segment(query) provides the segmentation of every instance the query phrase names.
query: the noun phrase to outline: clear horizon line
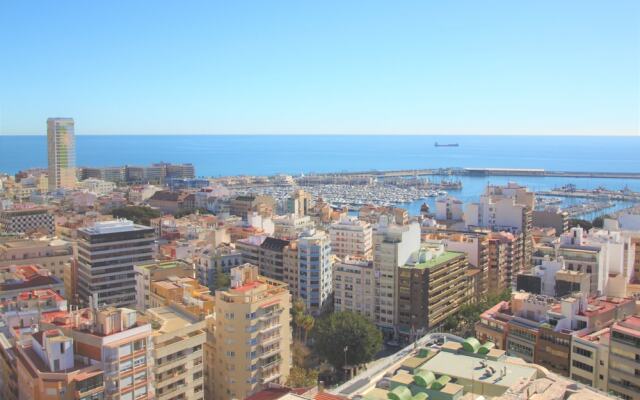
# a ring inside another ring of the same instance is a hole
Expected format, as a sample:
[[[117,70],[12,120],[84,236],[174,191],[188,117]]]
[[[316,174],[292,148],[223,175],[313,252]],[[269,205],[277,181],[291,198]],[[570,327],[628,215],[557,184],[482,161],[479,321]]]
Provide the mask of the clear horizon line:
[[[624,134],[626,133],[524,133],[520,134],[510,133],[169,133],[165,132],[163,133],[76,133],[76,136],[311,136],[400,136],[488,136],[523,137],[640,137],[640,132]],[[46,136],[46,133],[0,133],[0,136]]]

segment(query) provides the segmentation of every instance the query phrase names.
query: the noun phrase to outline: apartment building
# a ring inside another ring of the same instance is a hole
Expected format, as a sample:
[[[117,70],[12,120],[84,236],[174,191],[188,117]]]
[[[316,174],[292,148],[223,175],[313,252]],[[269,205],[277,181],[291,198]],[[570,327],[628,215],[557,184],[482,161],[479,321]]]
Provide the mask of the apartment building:
[[[65,287],[63,281],[59,278],[53,275],[47,270],[36,265],[25,265],[17,266],[14,265],[0,268],[0,302],[15,300],[19,297],[22,292],[33,290],[45,290],[49,289],[64,297],[65,295]]]
[[[610,336],[610,328],[609,327],[589,333],[574,335],[572,339],[571,348],[570,378],[574,380],[605,392],[609,391],[608,390],[609,348]]]
[[[522,235],[502,231],[500,232],[491,232],[488,236],[488,293],[497,293],[514,287],[516,283],[516,278],[519,273],[524,272],[522,268],[522,247],[521,245]]]
[[[93,178],[89,178],[84,180],[77,183],[77,188],[86,190],[89,192],[94,193],[99,196],[107,195],[114,191],[117,187],[114,182],[106,181],[101,179]]]
[[[287,199],[286,206],[287,213],[292,214],[299,217],[308,215],[308,214],[314,203],[313,200],[313,196],[301,189],[299,189],[294,191],[292,195]]]
[[[28,234],[41,233],[51,235],[55,234],[55,223],[53,215],[48,208],[38,207],[28,207],[26,208],[16,208],[0,210],[0,233],[15,234]]]
[[[138,311],[143,312],[151,307],[150,298],[151,282],[167,279],[169,276],[195,278],[195,270],[193,264],[187,262],[183,260],[172,260],[170,261],[150,261],[134,265],[136,307]]]
[[[468,204],[464,214],[464,221],[467,227],[475,227],[486,228],[493,231],[502,231],[509,232],[520,237],[520,248],[521,260],[514,260],[519,262],[513,269],[524,272],[528,271],[531,265],[533,248],[532,231],[533,227],[532,214],[535,204],[535,194],[526,188],[515,183],[511,182],[504,186],[488,185],[479,202]]]
[[[315,225],[310,216],[299,216],[295,214],[286,214],[288,215],[278,216],[273,218],[274,231],[273,236],[277,238],[288,240],[294,240],[300,236],[304,232],[310,229],[313,229]]]
[[[640,318],[637,314],[626,318],[616,323],[611,326],[610,343],[610,352],[608,376],[608,388],[609,392],[623,399],[630,400],[635,400],[640,399]]]
[[[80,354],[76,354],[73,337],[67,336],[59,329],[49,329],[33,333],[31,340],[16,345],[17,367],[17,378],[19,389],[19,400],[37,400],[98,399],[109,398],[105,396],[104,373],[99,363],[92,363]]]
[[[332,305],[332,292],[333,288],[332,269],[333,263],[331,251],[331,242],[329,236],[326,232],[318,230],[311,230],[302,234],[299,239],[297,244],[298,254],[298,298],[304,302],[307,310],[314,314],[319,314]]]
[[[333,276],[334,311],[351,311],[362,315],[371,321],[375,321],[375,306],[376,302],[375,291],[375,279],[373,265],[373,261],[360,258],[352,258],[348,256],[334,263]]]
[[[77,292],[81,301],[89,305],[89,297],[94,295],[94,299],[99,305],[129,306],[136,306],[136,285],[134,265],[153,260],[153,242],[155,238],[154,230],[149,227],[134,224],[127,220],[117,220],[95,223],[92,227],[78,229],[78,288]]]
[[[73,189],[76,182],[76,166],[74,120],[71,118],[48,118],[47,124],[48,164],[48,174],[49,190],[53,191],[60,188],[67,189]]]
[[[407,263],[414,252],[420,249],[420,226],[416,223],[404,225],[378,225],[374,232],[373,268],[374,266],[376,304],[375,305],[375,321],[387,336],[395,336],[397,322],[397,295],[398,279],[397,272],[399,267]]]
[[[480,339],[494,341],[497,347],[505,349],[509,355],[520,357],[529,362],[534,362],[564,376],[570,376],[576,367],[592,373],[593,369],[589,366],[582,368],[584,361],[577,356],[574,363],[573,353],[581,354],[571,349],[576,337],[586,337],[602,329],[635,313],[635,301],[631,298],[596,297],[590,298],[578,294],[558,300],[551,297],[526,293],[513,293],[510,302],[503,302],[484,312],[476,326],[476,334]],[[583,379],[591,379],[577,372]]]
[[[39,240],[25,239],[0,239],[0,267],[12,265],[37,265],[50,271],[52,275],[64,280],[65,267],[73,261],[73,244],[67,241],[58,239],[43,239]]]
[[[204,380],[204,346],[207,338],[206,321],[199,316],[184,311],[179,307],[171,305],[148,309],[146,314],[152,322],[152,331],[151,336],[153,343],[152,355],[154,362],[152,369],[154,376],[156,399],[161,400],[178,399],[201,400],[205,399]]]
[[[534,210],[532,213],[532,223],[534,227],[543,228],[554,228],[557,236],[569,230],[569,214],[565,211],[563,211],[558,208],[549,208],[544,210]]]
[[[271,196],[253,195],[241,195],[231,199],[230,204],[230,213],[240,217],[246,221],[248,214],[255,211],[262,215],[272,215],[275,209],[275,201]]]
[[[466,272],[468,268],[468,263],[465,253],[446,251],[443,243],[429,243],[422,245],[420,249],[414,252],[406,263],[398,268],[397,304],[397,320],[401,337],[410,341],[421,336],[428,330],[442,323],[445,319],[459,310],[460,306],[469,301]]]
[[[332,253],[343,259],[348,256],[352,257],[368,259],[372,258],[373,238],[373,232],[371,224],[365,221],[361,221],[354,217],[343,217],[337,222],[330,225],[329,232],[332,245]]]
[[[24,335],[17,343],[17,371],[20,399],[70,399],[139,400],[155,398],[153,378],[151,372],[152,360],[151,326],[143,321],[138,320],[135,310],[108,307],[83,309],[70,312],[51,312],[42,314],[39,327],[29,335]]]
[[[632,281],[633,269],[632,271],[633,259],[629,259],[628,250],[631,246],[630,238],[623,235],[619,232],[594,229],[588,232],[580,227],[574,227],[560,236],[558,243],[541,243],[535,246],[533,261],[536,265],[540,264],[547,258],[553,260],[562,258],[568,271],[575,271],[589,274],[591,287],[589,294],[594,295],[611,293],[614,289],[615,283],[619,276],[626,283]]]
[[[463,220],[463,202],[453,197],[449,196],[444,196],[436,199],[436,205],[435,216],[436,220],[440,221],[455,222]]]
[[[238,240],[236,243],[236,248],[241,254],[242,262],[246,263],[250,263],[259,267],[260,274],[268,278],[282,281],[291,280],[284,275],[292,275],[296,271],[285,271],[285,259],[291,251],[291,241],[268,236],[260,235]],[[295,269],[297,270],[297,251],[296,249]]]
[[[257,266],[246,264],[231,270],[231,287],[227,290],[220,290],[215,293],[215,351],[213,357],[213,373],[207,377],[212,383],[213,392],[209,398],[216,400],[235,398],[242,399],[264,388],[271,383],[285,383],[291,366],[291,337],[290,318],[291,296],[284,283],[259,276]]]
[[[281,281],[284,281],[284,254],[291,241],[287,240],[284,240],[271,237],[267,237],[260,246],[259,269],[260,274],[269,278]]]
[[[150,301],[153,309],[163,309],[170,308],[172,313],[179,313],[178,318],[186,320],[193,331],[189,334],[173,340],[183,344],[174,348],[170,339],[166,344],[171,347],[173,353],[181,352],[181,356],[176,355],[172,358],[168,357],[166,361],[172,364],[165,364],[155,372],[161,374],[171,369],[169,365],[180,363],[177,369],[178,373],[183,375],[184,369],[198,369],[202,367],[204,399],[211,399],[214,392],[214,374],[213,367],[215,360],[215,342],[214,338],[215,330],[214,299],[207,287],[199,284],[195,279],[171,276],[165,279],[152,282],[150,290]],[[204,339],[202,352],[195,346],[190,346],[190,340],[197,335],[199,340]],[[195,394],[200,395],[200,390],[197,383],[199,374],[189,380]],[[199,329],[204,329],[207,337],[201,339]],[[170,399],[176,395],[168,395],[174,391],[163,391]],[[186,326],[184,322],[180,324]]]
[[[242,252],[231,245],[226,243],[222,243],[216,247],[208,248],[194,257],[197,277],[200,283],[208,287],[213,291],[217,288],[217,279],[220,274],[228,275],[233,267],[238,266],[242,264]]]
[[[489,287],[489,238],[487,232],[464,232],[445,230],[438,230],[423,237],[423,239],[428,240],[440,240],[444,245],[446,250],[456,252],[461,252],[466,254],[469,265],[469,274],[472,274],[477,280],[478,287],[475,293],[476,300],[488,293]]]
[[[8,400],[18,400],[17,358],[15,345],[25,340],[30,343],[30,334],[34,332],[33,326],[43,319],[53,319],[58,316],[66,314],[67,306],[67,301],[55,291],[48,289],[28,290],[21,292],[15,299],[0,301],[0,398]]]

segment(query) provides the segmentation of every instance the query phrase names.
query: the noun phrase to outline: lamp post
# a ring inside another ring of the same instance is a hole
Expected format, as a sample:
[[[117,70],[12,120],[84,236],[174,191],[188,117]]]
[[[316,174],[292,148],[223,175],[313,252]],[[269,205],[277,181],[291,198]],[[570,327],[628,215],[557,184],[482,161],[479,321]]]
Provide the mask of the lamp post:
[[[347,372],[347,356],[348,346],[346,346],[343,348],[344,356],[344,364],[343,368],[345,369],[345,375]]]

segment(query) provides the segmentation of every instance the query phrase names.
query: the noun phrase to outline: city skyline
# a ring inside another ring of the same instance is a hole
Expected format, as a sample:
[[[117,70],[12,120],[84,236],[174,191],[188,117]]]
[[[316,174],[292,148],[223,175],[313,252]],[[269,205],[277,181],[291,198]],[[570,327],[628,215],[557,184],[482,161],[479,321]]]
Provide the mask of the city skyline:
[[[50,4],[44,2],[4,5],[0,8],[0,34],[8,40],[0,70],[0,135],[44,134],[43,120],[54,115],[69,116],[77,121],[77,134],[489,134],[636,135],[640,132],[640,42],[639,3],[625,0],[611,4],[589,1],[517,3],[502,1],[489,4],[466,2],[452,4],[413,2],[392,5],[378,2],[304,4],[289,2],[270,4],[194,4],[188,7],[165,4],[132,4],[86,5],[73,2]]]

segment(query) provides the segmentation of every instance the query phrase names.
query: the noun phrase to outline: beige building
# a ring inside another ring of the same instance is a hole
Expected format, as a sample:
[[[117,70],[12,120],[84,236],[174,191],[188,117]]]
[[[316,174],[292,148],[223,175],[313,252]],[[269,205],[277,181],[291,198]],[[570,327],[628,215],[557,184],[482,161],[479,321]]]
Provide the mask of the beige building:
[[[208,376],[213,390],[208,399],[243,399],[271,383],[285,383],[291,366],[291,337],[290,318],[291,296],[284,283],[258,276],[258,267],[248,264],[231,269],[231,287],[227,290],[215,292],[215,332],[214,336],[215,350],[213,357],[213,372]]]
[[[634,315],[612,325],[611,329],[608,380],[608,388],[609,392],[623,399],[630,400],[636,400],[640,399],[640,316]]]
[[[72,243],[58,239],[44,239],[40,240],[22,239],[7,239],[0,241],[0,267],[12,265],[31,265],[36,264],[50,271],[51,274],[61,279],[64,279],[65,266],[73,260],[73,247]]]
[[[370,260],[347,257],[343,260],[335,263],[333,273],[334,311],[351,311],[362,315],[371,321],[375,321],[375,305],[376,301],[375,292],[375,280],[373,266],[373,262]]]
[[[152,321],[152,338],[154,346],[152,351],[154,362],[153,369],[156,399],[161,400],[178,399],[201,400],[205,399],[204,382],[204,346],[207,338],[206,327],[206,321],[183,310],[177,304],[149,309],[146,314]]]
[[[294,214],[297,216],[304,216],[308,214],[313,205],[313,198],[311,194],[304,191],[304,190],[299,189],[294,191],[292,195],[287,200],[287,212]]]
[[[341,258],[349,256],[370,259],[372,255],[373,232],[370,222],[362,221],[352,217],[353,218],[343,218],[329,227],[329,230],[333,254]]]
[[[195,274],[194,265],[183,260],[172,260],[170,261],[152,261],[135,265],[134,267],[136,286],[136,309],[141,312],[151,307],[150,302],[151,283],[154,281],[164,280],[172,276],[177,277],[187,277],[194,278]]]
[[[608,389],[608,376],[610,328],[605,328],[594,332],[587,334],[573,336],[572,340],[570,372],[570,377],[574,380],[606,392]]]
[[[74,189],[76,182],[76,168],[75,145],[74,122],[73,118],[49,118],[47,121],[47,130],[48,146],[49,190],[53,191],[60,188],[69,189]]]

